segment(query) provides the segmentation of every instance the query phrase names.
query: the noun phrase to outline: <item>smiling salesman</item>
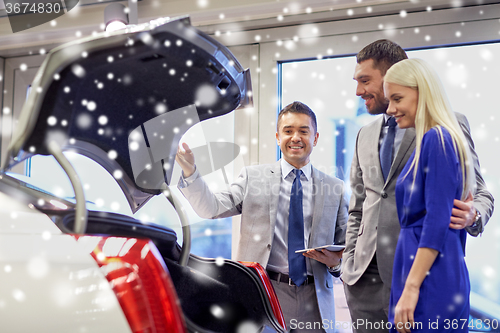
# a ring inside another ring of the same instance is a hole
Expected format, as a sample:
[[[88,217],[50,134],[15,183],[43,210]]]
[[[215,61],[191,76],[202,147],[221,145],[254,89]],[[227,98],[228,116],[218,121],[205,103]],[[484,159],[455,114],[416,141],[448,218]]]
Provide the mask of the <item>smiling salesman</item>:
[[[342,251],[334,252],[324,249],[320,251],[312,250],[302,254],[294,251],[331,244],[344,244],[347,213],[344,183],[340,180],[322,173],[311,165],[310,155],[319,138],[315,114],[308,106],[300,102],[293,102],[279,112],[276,139],[283,155],[282,159],[272,164],[245,167],[228,191],[212,193],[197,171],[193,153],[184,142],[182,150],[179,146],[176,160],[184,171],[178,186],[198,215],[204,218],[221,218],[241,214],[241,229],[236,260],[258,262],[266,269],[279,299],[288,328],[293,332],[324,332],[333,333],[335,329],[335,313],[333,289],[333,276],[339,276],[340,272]]]

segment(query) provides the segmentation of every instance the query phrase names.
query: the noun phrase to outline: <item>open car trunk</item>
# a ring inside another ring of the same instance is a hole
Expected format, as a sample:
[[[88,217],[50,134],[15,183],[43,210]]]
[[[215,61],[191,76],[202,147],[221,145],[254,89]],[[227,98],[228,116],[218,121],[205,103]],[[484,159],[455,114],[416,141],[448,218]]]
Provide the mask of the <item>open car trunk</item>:
[[[235,332],[244,325],[256,328],[258,332],[264,331],[275,332],[284,332],[273,314],[269,299],[257,274],[251,269],[237,262],[226,260],[222,261],[190,255],[187,267],[183,267],[179,263],[180,250],[175,232],[168,228],[152,225],[146,225],[133,218],[113,213],[89,211],[87,234],[125,237],[146,238],[153,241],[164,259],[177,292],[185,318],[188,330],[192,332]],[[63,230],[73,230],[74,224],[74,213],[69,213],[60,218],[58,225]]]
[[[118,169],[122,176],[116,178],[129,203],[131,210],[135,212],[154,195],[161,194],[163,184],[170,184],[177,146],[182,136],[192,127],[201,121],[223,115],[252,104],[249,70],[244,70],[228,49],[217,41],[192,27],[188,17],[169,20],[159,19],[153,22],[110,33],[104,33],[69,43],[52,50],[47,56],[35,78],[8,151],[8,159],[3,167],[3,171],[35,154],[50,155],[49,143],[54,142],[63,150],[71,150],[91,158],[113,175]]]
[[[170,183],[176,151],[182,135],[199,122],[228,113],[251,104],[251,84],[248,70],[244,70],[228,49],[210,37],[192,27],[188,18],[161,19],[115,32],[101,34],[69,43],[51,51],[36,76],[8,151],[8,162],[2,167],[4,172],[14,165],[35,154],[54,156],[66,172],[75,191],[75,203],[65,201],[62,209],[53,203],[60,200],[21,181],[15,180],[5,175],[0,181],[0,190],[18,195],[18,199],[50,216],[63,232],[85,235],[101,235],[151,239],[161,254],[175,286],[188,328],[192,332],[235,332],[244,325],[250,325],[250,331],[284,332],[274,314],[281,313],[278,302],[271,304],[269,295],[272,285],[263,283],[262,275],[240,263],[228,260],[220,264],[218,260],[202,258],[189,254],[190,242],[189,237],[184,237],[183,248],[178,247],[176,234],[172,230],[159,226],[144,224],[130,217],[112,213],[88,211],[81,182],[62,152],[70,150],[92,159],[113,175],[128,201],[132,212],[137,212],[153,195],[162,195]],[[223,146],[231,152],[238,151],[233,144]],[[179,216],[184,223],[182,208],[175,205]],[[167,196],[173,204],[175,200],[170,192]]]

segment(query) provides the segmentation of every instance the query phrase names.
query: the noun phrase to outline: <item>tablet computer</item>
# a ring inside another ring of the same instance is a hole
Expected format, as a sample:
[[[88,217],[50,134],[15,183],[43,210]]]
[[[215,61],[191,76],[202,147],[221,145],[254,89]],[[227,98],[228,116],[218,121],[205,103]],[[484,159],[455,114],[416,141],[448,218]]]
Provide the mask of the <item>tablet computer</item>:
[[[327,250],[335,252],[343,250],[345,247],[345,245],[336,245],[330,244],[332,245],[325,245],[317,247],[306,249],[298,250],[294,252],[297,253],[301,253],[306,252],[310,250],[317,250],[319,251],[323,249],[327,249]]]

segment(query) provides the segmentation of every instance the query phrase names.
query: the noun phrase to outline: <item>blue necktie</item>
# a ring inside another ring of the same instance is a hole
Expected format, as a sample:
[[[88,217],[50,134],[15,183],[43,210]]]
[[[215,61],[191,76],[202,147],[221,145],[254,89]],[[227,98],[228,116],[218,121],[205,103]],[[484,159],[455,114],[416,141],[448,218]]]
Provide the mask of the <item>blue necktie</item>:
[[[382,142],[380,149],[380,159],[381,167],[384,179],[384,181],[387,180],[388,175],[391,168],[392,162],[392,156],[395,136],[396,130],[395,128],[397,124],[394,117],[390,117],[387,121],[387,125],[389,126],[388,131]]]
[[[294,253],[298,250],[304,249],[304,230],[303,209],[302,200],[303,196],[300,178],[302,171],[294,168],[295,178],[294,179],[290,196],[289,222],[288,235],[288,253],[289,275],[293,282],[298,286],[302,285],[306,279],[307,273],[305,257],[300,253]]]

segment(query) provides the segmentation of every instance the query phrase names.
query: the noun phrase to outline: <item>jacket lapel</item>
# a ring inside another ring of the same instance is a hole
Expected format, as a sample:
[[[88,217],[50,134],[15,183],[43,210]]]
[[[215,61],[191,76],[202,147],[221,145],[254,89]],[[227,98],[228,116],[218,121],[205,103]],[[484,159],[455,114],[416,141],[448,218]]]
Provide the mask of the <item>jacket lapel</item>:
[[[311,232],[309,238],[309,243],[310,247],[317,246],[315,237],[318,233],[317,231],[318,225],[322,218],[324,203],[325,195],[324,197],[325,189],[323,189],[324,184],[324,180],[322,175],[316,168],[312,167],[312,175],[314,198],[314,210],[312,220]]]
[[[281,178],[281,160],[278,161],[270,165],[272,166],[268,169],[266,175],[268,180],[267,184],[269,193],[271,193],[270,198],[270,203],[269,207],[270,219],[269,219],[271,226],[272,230],[274,230],[275,225],[277,217],[277,209],[278,205],[280,188]]]
[[[415,134],[415,128],[408,128],[406,130],[396,157],[393,162],[387,179],[386,184],[393,178],[396,173],[399,176],[398,170],[402,169],[408,160],[414,148]]]
[[[381,176],[376,178],[379,183],[380,188],[384,185],[384,180],[382,175],[383,175],[380,162],[379,147],[380,135],[384,121],[384,117],[382,115],[378,120],[374,121],[370,127],[371,128],[367,128],[367,137],[366,142],[369,142],[369,147],[368,145],[369,152],[373,152],[373,163],[370,165],[377,167],[377,174]]]

